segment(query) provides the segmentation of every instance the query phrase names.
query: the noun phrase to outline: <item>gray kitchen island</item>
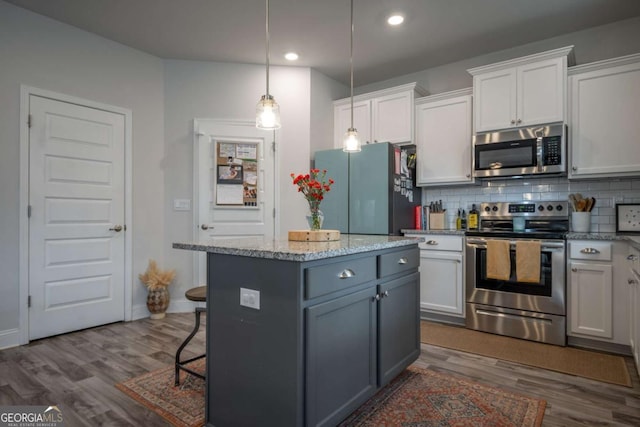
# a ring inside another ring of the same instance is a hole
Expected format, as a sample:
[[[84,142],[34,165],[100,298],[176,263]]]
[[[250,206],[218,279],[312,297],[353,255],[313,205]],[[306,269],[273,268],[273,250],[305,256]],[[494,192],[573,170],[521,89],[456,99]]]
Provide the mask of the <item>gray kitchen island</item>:
[[[393,236],[343,235],[338,242],[301,242],[253,238],[219,240],[196,243],[174,243],[173,248],[207,252],[207,322],[206,425],[215,427],[264,426],[335,426],[418,358],[420,350],[419,329],[419,260],[418,239]]]

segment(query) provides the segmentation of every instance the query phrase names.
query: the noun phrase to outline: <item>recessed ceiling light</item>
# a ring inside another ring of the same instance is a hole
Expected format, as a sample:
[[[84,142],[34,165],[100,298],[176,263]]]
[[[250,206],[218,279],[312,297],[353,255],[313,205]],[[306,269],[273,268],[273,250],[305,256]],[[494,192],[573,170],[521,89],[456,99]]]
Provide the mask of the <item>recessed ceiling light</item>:
[[[403,16],[398,14],[393,14],[395,15],[391,15],[387,20],[387,21],[389,25],[396,26],[401,24],[404,22],[404,18]]]
[[[298,59],[299,57],[299,55],[297,53],[293,52],[289,52],[285,54],[285,59],[289,60],[290,61],[294,61]]]

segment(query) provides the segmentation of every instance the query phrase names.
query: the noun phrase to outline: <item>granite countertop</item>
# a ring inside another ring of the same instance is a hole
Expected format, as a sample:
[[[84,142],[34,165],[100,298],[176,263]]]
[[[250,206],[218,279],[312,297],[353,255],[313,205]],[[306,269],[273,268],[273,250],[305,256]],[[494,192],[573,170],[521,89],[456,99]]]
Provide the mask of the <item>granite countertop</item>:
[[[571,232],[566,235],[567,240],[589,240],[612,241],[622,241],[626,242],[630,244],[635,248],[640,250],[640,235],[633,235],[618,233],[611,232],[589,233],[583,233]]]
[[[302,262],[372,251],[412,245],[420,243],[420,239],[400,236],[390,236],[342,234],[340,240],[320,242],[308,242],[290,241],[285,238],[279,239],[253,238],[213,239],[200,242],[179,242],[173,243],[173,248],[222,254],[293,261]]]
[[[428,229],[430,230],[416,229],[402,229],[401,232],[405,234],[423,234],[428,235],[426,234],[435,235],[454,235],[465,236],[465,230],[448,229],[440,230],[436,230]]]

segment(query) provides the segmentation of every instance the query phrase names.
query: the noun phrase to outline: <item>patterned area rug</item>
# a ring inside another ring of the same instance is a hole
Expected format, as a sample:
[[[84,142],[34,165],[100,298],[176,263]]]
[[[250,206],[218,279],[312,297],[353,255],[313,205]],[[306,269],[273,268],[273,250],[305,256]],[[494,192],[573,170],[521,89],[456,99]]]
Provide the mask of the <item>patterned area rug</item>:
[[[547,402],[507,392],[426,369],[411,367],[406,370],[341,423],[341,427],[540,427]],[[173,387],[174,366],[169,366],[117,384],[116,387],[137,401],[160,415],[175,426],[184,427],[199,427],[204,425],[204,381],[181,371],[181,386]],[[200,359],[191,366],[204,373],[204,359]]]
[[[363,405],[342,423],[339,427],[443,427],[448,426],[467,427],[540,427],[543,418],[546,402],[460,379],[430,370],[410,367]]]
[[[180,386],[174,386],[174,366],[171,365],[142,375],[117,384],[116,387],[137,401],[158,414],[175,426],[182,427],[199,427],[204,425],[205,411],[204,399],[205,389],[203,380],[180,370]],[[200,359],[189,364],[190,368],[197,372],[205,373],[205,359]]]

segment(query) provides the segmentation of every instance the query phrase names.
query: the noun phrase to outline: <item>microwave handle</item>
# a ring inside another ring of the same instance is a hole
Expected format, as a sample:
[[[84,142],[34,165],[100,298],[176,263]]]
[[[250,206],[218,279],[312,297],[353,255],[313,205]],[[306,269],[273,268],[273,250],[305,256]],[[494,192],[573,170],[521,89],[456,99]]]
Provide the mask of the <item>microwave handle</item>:
[[[539,172],[543,172],[544,167],[543,162],[543,138],[539,136],[538,136],[536,140],[536,145],[537,167],[537,171]]]

